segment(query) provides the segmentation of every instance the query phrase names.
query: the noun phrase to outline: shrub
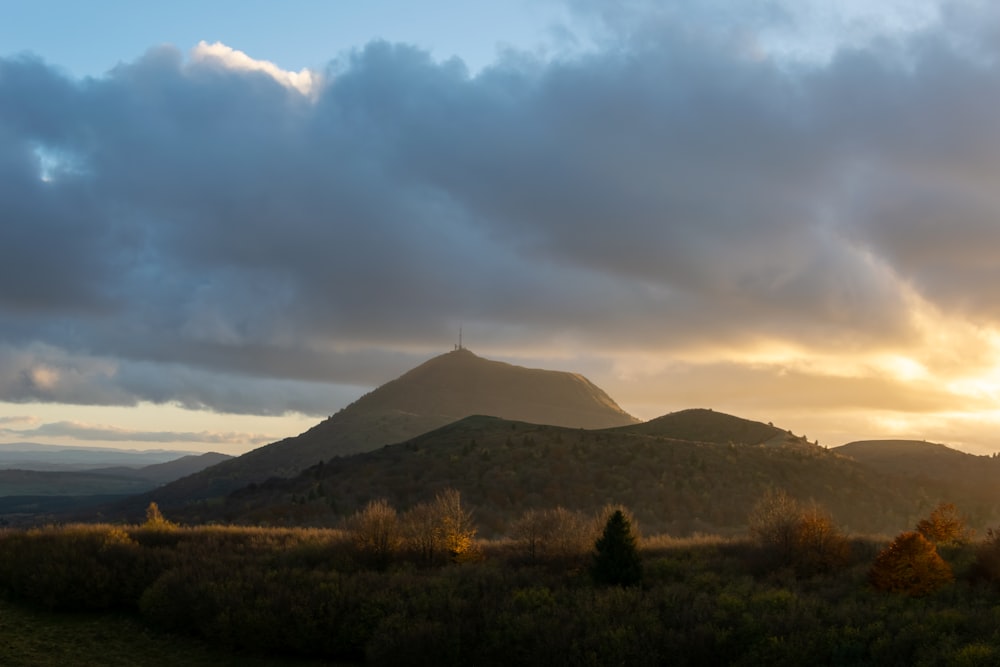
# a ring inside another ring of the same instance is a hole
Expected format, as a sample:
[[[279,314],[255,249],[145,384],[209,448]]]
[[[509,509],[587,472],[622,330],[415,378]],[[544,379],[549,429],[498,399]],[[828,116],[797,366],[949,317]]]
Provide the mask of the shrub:
[[[911,531],[897,536],[889,546],[879,553],[869,572],[869,581],[877,589],[885,591],[902,593],[913,596],[927,595],[954,581],[950,566],[940,557],[934,545],[919,532]]]

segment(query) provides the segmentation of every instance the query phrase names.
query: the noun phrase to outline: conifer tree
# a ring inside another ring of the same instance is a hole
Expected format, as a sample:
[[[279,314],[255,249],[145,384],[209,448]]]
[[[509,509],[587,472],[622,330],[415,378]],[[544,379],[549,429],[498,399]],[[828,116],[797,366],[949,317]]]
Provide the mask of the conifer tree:
[[[642,564],[638,551],[635,537],[632,533],[630,523],[621,510],[616,510],[608,519],[601,537],[596,541],[592,575],[598,583],[623,586],[637,585],[642,579]]]

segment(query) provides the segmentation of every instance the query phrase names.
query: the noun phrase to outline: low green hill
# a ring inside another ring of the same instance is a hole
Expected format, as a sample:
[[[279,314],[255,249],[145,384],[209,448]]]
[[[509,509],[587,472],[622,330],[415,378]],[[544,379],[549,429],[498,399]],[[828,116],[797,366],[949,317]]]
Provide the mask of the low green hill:
[[[846,529],[859,532],[896,531],[911,526],[937,502],[937,496],[918,493],[903,481],[890,481],[876,471],[769,426],[710,411],[692,411],[641,425],[595,431],[531,424],[480,416],[467,418],[405,442],[370,452],[336,459],[311,468],[295,478],[254,485],[230,496],[223,505],[191,506],[181,518],[190,521],[219,520],[272,524],[333,524],[375,498],[385,498],[402,511],[448,487],[461,491],[485,535],[499,534],[527,509],[560,506],[592,513],[609,503],[621,503],[632,509],[644,530],[682,535],[697,532],[735,533],[744,530],[749,510],[768,488],[782,488],[805,502],[813,500],[829,510]]]
[[[803,440],[772,425],[749,420],[708,409],[689,409],[668,414],[643,423],[622,428],[623,432],[666,437],[682,440],[721,444],[746,444],[750,445],[773,444],[789,444]]]

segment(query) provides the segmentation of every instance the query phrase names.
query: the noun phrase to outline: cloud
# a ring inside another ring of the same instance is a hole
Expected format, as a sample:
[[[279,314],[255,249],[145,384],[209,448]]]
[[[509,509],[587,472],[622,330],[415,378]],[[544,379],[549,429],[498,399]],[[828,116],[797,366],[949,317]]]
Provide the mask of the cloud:
[[[34,426],[38,424],[40,420],[36,417],[32,416],[8,416],[6,417],[0,417],[0,428],[5,428],[5,429],[28,426]]]
[[[217,62],[230,69],[249,72],[261,72],[265,73],[281,84],[294,89],[305,95],[309,95],[317,84],[316,75],[306,68],[296,72],[283,70],[272,63],[268,61],[255,60],[243,52],[234,49],[220,42],[209,44],[202,40],[191,52],[191,60],[197,64]]]
[[[129,405],[149,401],[244,413],[328,413],[359,388],[383,382],[449,345],[461,324],[476,348],[529,357],[645,355],[684,358],[705,349],[728,352],[785,344],[800,354],[927,355],[934,337],[917,309],[989,329],[1000,327],[995,220],[1000,204],[992,184],[1000,163],[994,15],[987,10],[971,32],[969,11],[920,16],[893,40],[856,36],[818,59],[799,59],[774,35],[805,19],[791,11],[758,12],[741,34],[732,21],[714,32],[671,4],[668,12],[639,1],[622,13],[603,2],[577,5],[602,31],[589,48],[548,60],[509,51],[473,77],[459,60],[437,61],[412,46],[374,42],[337,58],[322,75],[286,72],[225,45],[201,43],[189,56],[164,46],[97,79],[74,80],[30,57],[0,60],[0,297],[0,400]]]
[[[0,347],[0,395],[5,401],[19,403],[39,401],[88,405],[137,405],[142,402],[175,404],[185,408],[244,414],[275,415],[293,412],[319,416],[328,415],[334,406],[342,405],[357,397],[365,387],[392,379],[392,375],[378,369],[393,357],[365,364],[370,355],[356,355],[340,365],[330,365],[338,355],[302,354],[296,362],[294,353],[267,349],[241,350],[237,358],[209,360],[212,351],[205,350],[205,369],[195,364],[176,364],[165,360],[138,361],[69,353],[60,348],[34,343],[24,348]],[[272,367],[275,375],[299,375],[306,379],[290,379],[247,376],[232,372],[249,363],[244,354],[255,355],[264,375]],[[318,375],[339,377],[341,383],[317,382]],[[224,357],[227,350],[220,347],[217,354]]]

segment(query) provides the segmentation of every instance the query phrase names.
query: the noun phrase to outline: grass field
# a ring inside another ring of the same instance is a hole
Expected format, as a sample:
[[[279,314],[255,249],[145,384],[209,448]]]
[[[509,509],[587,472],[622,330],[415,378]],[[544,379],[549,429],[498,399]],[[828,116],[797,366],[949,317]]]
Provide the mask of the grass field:
[[[0,599],[0,663],[5,667],[38,667],[52,665],[80,667],[98,666],[103,667],[263,667],[278,666],[317,667],[321,665],[343,664],[275,657],[264,657],[226,651],[197,640],[154,631],[142,625],[140,621],[121,614],[71,613],[52,613],[35,610]]]

